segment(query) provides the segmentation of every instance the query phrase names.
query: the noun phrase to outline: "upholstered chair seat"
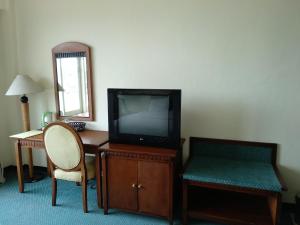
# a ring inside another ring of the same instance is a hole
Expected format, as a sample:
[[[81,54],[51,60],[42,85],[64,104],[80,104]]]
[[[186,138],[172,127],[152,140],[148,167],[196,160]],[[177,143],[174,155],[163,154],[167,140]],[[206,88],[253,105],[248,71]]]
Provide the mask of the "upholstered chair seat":
[[[49,124],[44,131],[44,142],[51,172],[52,178],[52,205],[55,206],[56,204],[57,186],[57,179],[71,181],[82,184],[82,188],[83,208],[84,212],[88,212],[87,205],[87,180],[95,177],[95,161],[94,157],[90,156],[86,156],[83,149],[83,145],[80,137],[72,127],[65,123],[59,122]]]
[[[65,171],[61,169],[55,169],[54,172],[54,176],[56,179],[60,179],[69,181],[80,182],[82,181],[81,171]],[[95,178],[95,157],[91,156],[86,156],[85,159],[86,168],[87,172],[87,180],[89,180]]]

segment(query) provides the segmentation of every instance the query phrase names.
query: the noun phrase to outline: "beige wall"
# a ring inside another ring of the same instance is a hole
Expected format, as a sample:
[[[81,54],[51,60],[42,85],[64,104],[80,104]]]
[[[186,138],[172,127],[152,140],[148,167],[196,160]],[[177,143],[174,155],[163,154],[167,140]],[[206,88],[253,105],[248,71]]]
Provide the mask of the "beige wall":
[[[3,105],[4,103],[4,96],[2,95],[5,84],[5,80],[4,61],[4,56],[3,51],[4,47],[3,46],[3,31],[2,24],[1,22],[0,29],[0,93],[1,91],[0,100],[0,104]],[[7,120],[0,120],[0,143],[4,143],[0,145],[0,163],[4,163],[4,162],[8,161],[6,157],[6,152],[4,148],[8,145],[7,144],[5,141],[6,132],[5,125],[6,125],[5,122]],[[3,118],[4,118],[6,114],[5,110],[0,110],[0,117]],[[0,21],[1,21],[3,13],[3,11],[1,7],[1,1],[0,4]]]
[[[19,104],[17,97],[8,97],[4,95],[9,85],[14,78],[17,72],[16,51],[16,42],[15,21],[15,17],[14,8],[12,2],[7,0],[0,0],[0,103],[1,107],[0,114],[0,118],[3,118],[0,121],[0,161],[6,166],[13,164],[14,160],[13,150],[13,145],[11,141],[8,136],[20,130],[19,126],[20,122]]]
[[[298,141],[300,132],[300,103],[299,99],[300,89],[300,13],[300,0],[255,0],[251,1],[231,0],[190,0],[186,1],[174,0],[92,0],[85,1],[72,0],[15,0],[17,40],[17,71],[31,76],[44,85],[46,91],[31,97],[31,115],[32,127],[38,127],[42,111],[55,110],[53,91],[51,48],[64,41],[79,41],[90,45],[92,49],[96,121],[87,125],[91,128],[107,130],[107,110],[106,89],[110,87],[143,88],[182,88],[182,137],[196,136],[241,139],[253,141],[279,142],[279,164],[291,190],[283,196],[285,201],[292,201],[294,193],[300,190],[300,154]],[[44,156],[35,154],[36,164],[45,165]],[[12,123],[13,117],[9,117]]]
[[[8,9],[9,2],[7,1],[9,0],[0,0],[0,10],[4,10]]]

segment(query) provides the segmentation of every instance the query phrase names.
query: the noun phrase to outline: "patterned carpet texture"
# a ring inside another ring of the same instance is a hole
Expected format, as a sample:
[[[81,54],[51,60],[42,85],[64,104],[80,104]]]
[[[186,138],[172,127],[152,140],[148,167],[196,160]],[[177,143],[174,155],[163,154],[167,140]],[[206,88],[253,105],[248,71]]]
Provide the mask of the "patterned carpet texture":
[[[83,214],[82,205],[81,186],[76,186],[73,182],[58,181],[57,206],[52,208],[51,203],[51,179],[47,178],[35,183],[25,184],[25,192],[22,194],[18,192],[18,188],[16,175],[14,171],[10,171],[6,175],[6,183],[0,185],[0,225],[98,225],[167,225],[168,221],[164,219],[128,213],[116,210],[110,210],[108,215],[104,215],[102,209],[97,208],[96,191],[90,188],[88,190],[88,203],[89,213]],[[213,223],[197,221],[191,221],[190,225],[217,225]],[[181,224],[179,220],[175,218],[174,225],[179,225]]]

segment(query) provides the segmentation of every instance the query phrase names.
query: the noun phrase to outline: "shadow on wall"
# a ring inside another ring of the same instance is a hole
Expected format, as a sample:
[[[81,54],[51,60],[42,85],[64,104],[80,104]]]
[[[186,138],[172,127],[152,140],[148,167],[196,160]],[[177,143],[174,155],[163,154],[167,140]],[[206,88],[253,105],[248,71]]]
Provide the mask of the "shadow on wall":
[[[204,136],[214,138],[221,138],[236,139],[243,136],[246,127],[244,118],[246,117],[246,112],[241,104],[235,103],[217,103],[215,104],[202,102],[200,103],[196,102],[182,107],[182,133],[186,136]]]
[[[184,148],[184,159],[186,159],[188,152],[189,146],[188,139],[190,136],[201,137],[215,138],[230,139],[242,139],[245,133],[246,127],[245,121],[246,111],[239,103],[225,102],[227,103],[207,103],[198,101],[200,102],[189,102],[182,106],[182,122],[181,135],[187,139]]]
[[[298,171],[295,169],[294,169],[284,166],[279,165],[279,169],[286,183],[287,183],[288,191],[283,193],[284,195],[283,202],[295,202],[295,195],[300,192],[300,190],[295,189],[295,187],[299,187],[300,185],[300,178],[299,180],[300,175],[300,171]]]

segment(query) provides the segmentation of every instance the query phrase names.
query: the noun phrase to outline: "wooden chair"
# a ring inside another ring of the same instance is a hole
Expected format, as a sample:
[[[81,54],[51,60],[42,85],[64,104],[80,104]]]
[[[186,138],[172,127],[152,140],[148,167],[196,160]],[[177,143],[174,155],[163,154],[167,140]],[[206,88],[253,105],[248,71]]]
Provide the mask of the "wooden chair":
[[[66,123],[60,122],[50,123],[45,129],[44,132],[44,142],[46,151],[49,161],[49,165],[51,173],[52,179],[52,206],[56,206],[57,186],[57,179],[65,180],[80,183],[82,184],[82,191],[83,209],[85,213],[88,212],[87,201],[87,180],[95,177],[95,164],[94,157],[85,156],[81,139],[74,129]]]

